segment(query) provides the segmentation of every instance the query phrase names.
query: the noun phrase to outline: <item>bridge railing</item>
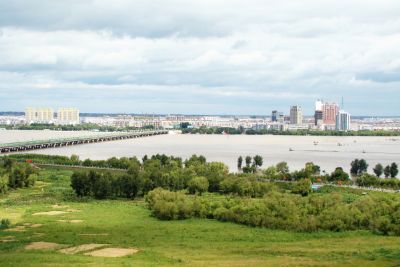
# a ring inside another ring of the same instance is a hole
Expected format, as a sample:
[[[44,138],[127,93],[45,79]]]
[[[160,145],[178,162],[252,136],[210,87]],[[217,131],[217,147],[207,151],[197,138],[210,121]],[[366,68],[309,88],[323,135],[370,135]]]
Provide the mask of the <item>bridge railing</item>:
[[[125,132],[111,133],[95,135],[86,136],[82,136],[63,138],[44,139],[38,140],[33,140],[16,142],[0,144],[0,148],[9,148],[25,146],[30,146],[46,144],[62,143],[69,142],[74,142],[85,141],[93,139],[109,138],[118,137],[128,137],[134,135],[153,134],[164,133],[168,132],[164,130],[152,130],[148,131],[144,130],[137,130],[135,131]]]

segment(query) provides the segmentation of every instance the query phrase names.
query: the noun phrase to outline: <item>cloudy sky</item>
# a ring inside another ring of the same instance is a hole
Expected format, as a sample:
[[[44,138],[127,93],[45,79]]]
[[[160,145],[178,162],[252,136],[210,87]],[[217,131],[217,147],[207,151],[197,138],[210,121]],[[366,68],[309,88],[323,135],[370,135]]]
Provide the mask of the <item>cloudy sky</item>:
[[[400,115],[400,0],[303,0],[299,1],[287,0],[133,0],[68,0],[64,1],[44,0],[29,1],[28,0],[0,1],[0,111],[21,111],[27,106],[74,106],[85,112],[166,113],[203,114],[269,114],[273,108],[289,113],[289,105],[301,105],[307,114],[312,114],[314,101],[318,98],[339,102],[344,97],[346,110],[355,115]]]

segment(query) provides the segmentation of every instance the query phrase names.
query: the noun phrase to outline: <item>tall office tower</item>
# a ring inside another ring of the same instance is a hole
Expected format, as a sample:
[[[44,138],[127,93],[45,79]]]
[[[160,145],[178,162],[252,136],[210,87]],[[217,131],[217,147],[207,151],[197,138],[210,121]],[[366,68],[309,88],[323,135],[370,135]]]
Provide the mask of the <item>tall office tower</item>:
[[[277,118],[278,114],[277,110],[273,110],[272,112],[271,119],[272,122],[276,122],[278,117]]]
[[[292,106],[290,110],[290,124],[302,124],[303,119],[302,110],[300,106]]]
[[[26,121],[28,124],[33,123],[53,123],[54,121],[54,113],[53,109],[49,108],[35,108],[27,107],[25,111],[25,117]]]
[[[284,116],[283,112],[278,112],[277,119],[278,122],[283,123],[284,121]]]
[[[323,123],[326,124],[335,125],[336,117],[339,111],[339,108],[337,104],[335,103],[324,103],[322,108],[323,114]]]
[[[340,110],[337,115],[336,118],[336,130],[342,131],[346,131],[350,130],[350,122],[351,118],[350,114],[342,110]]]
[[[77,108],[59,108],[58,111],[57,116],[57,120],[59,124],[80,124],[79,111]]]
[[[315,103],[315,114],[314,112],[315,125],[320,125],[323,121],[323,106],[324,104],[322,100],[318,99]]]
[[[315,123],[316,127],[317,125],[321,125],[323,121],[323,111],[319,110],[316,110],[314,114]]]

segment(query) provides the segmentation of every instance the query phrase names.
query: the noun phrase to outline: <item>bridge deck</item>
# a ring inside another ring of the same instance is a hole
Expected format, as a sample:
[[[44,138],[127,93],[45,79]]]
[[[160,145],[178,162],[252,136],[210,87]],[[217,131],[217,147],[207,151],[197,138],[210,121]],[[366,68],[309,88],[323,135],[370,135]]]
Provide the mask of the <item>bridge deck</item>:
[[[90,136],[86,136],[63,138],[50,139],[42,140],[35,140],[16,142],[10,143],[0,144],[0,153],[18,152],[19,151],[32,150],[45,148],[65,146],[68,145],[76,145],[80,144],[102,142],[107,141],[136,138],[139,137],[166,134],[168,133],[168,131],[162,130],[153,130],[151,131],[138,131],[126,132],[112,133],[102,134]]]

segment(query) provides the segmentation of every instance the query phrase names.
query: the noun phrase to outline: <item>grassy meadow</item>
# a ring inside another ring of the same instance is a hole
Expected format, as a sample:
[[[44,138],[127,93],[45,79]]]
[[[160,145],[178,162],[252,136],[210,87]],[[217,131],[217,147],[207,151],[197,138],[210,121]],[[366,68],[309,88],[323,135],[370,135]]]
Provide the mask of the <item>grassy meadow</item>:
[[[15,190],[0,198],[0,218],[8,218],[11,222],[11,230],[19,226],[22,231],[0,230],[0,266],[400,266],[400,237],[377,235],[367,231],[301,233],[250,227],[236,224],[207,219],[193,219],[173,221],[161,221],[152,217],[143,200],[109,200],[99,201],[91,199],[77,202],[70,187],[71,170],[48,169],[40,172],[39,178],[34,187]],[[24,246],[37,241],[51,242],[72,246],[93,243],[125,248],[132,247],[139,249],[139,252],[128,256],[112,258],[88,256],[81,253],[67,255],[54,250],[26,250]],[[62,211],[66,212],[58,215],[34,215],[36,212]]]

